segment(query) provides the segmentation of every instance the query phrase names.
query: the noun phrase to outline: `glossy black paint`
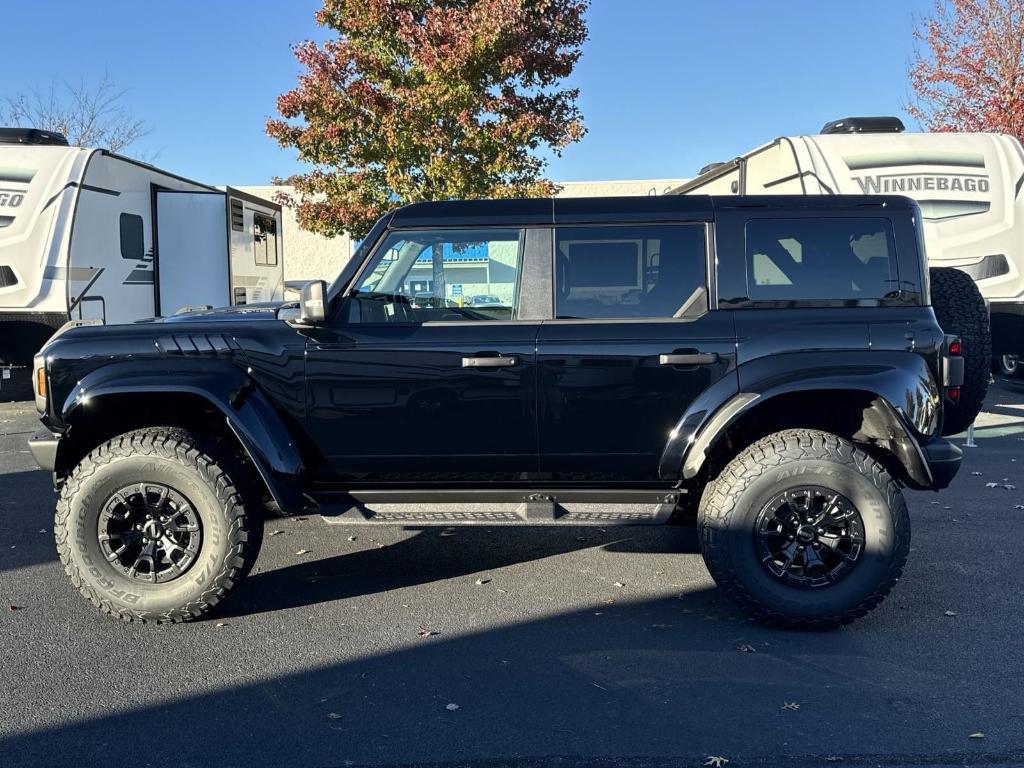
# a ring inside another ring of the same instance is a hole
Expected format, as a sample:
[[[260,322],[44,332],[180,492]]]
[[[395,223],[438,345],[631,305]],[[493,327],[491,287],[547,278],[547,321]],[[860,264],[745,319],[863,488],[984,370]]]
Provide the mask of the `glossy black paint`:
[[[785,393],[852,389],[879,396],[893,433],[889,448],[916,486],[938,487],[955,473],[955,461],[932,439],[942,412],[938,376],[942,335],[923,294],[925,284],[915,231],[916,205],[902,198],[816,197],[668,197],[422,203],[384,216],[331,287],[328,321],[315,328],[280,319],[272,306],[204,312],[124,326],[76,328],[56,336],[45,348],[50,395],[43,423],[59,436],[89,417],[90,401],[146,392],[157,405],[164,393],[184,392],[203,397],[226,419],[285,511],[300,511],[303,493],[363,487],[629,487],[672,488],[698,475],[706,453],[733,422]],[[538,300],[528,321],[361,324],[350,322],[343,306],[360,266],[392,228],[523,227],[531,232],[523,272]],[[717,269],[708,273],[709,310],[694,319],[552,320],[552,226],[713,221],[708,240]],[[716,297],[737,298],[734,278],[744,267],[743,244],[736,237],[744,218],[766,213],[890,216],[897,237],[900,295],[880,306],[755,309],[735,301],[719,305]],[[701,365],[662,365],[662,354],[717,355]],[[514,357],[515,366],[465,367],[463,358]],[[58,445],[55,461],[58,476],[68,473]],[[938,473],[929,473],[929,455],[944,463]]]

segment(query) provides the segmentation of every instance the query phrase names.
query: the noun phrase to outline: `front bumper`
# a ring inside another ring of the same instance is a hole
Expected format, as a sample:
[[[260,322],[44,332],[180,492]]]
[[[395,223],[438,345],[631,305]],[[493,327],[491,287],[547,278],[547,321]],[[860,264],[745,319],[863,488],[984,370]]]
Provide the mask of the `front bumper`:
[[[55,468],[58,447],[60,437],[48,431],[42,431],[34,435],[29,439],[28,444],[34,458],[41,468],[53,472]]]
[[[962,457],[962,450],[950,441],[942,438],[932,440],[921,445],[921,451],[932,478],[931,490],[940,490],[948,487],[960,468]]]

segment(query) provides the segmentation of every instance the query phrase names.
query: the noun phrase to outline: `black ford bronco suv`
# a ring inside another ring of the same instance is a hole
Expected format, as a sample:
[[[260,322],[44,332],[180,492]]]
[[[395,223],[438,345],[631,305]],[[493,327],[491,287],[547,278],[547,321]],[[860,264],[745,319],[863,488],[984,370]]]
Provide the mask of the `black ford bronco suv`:
[[[299,304],[192,310],[132,325],[67,327],[45,346],[35,361],[36,400],[46,430],[29,442],[40,465],[53,471],[59,492],[54,533],[60,557],[74,585],[103,611],[130,621],[175,622],[200,617],[220,603],[249,570],[258,553],[264,516],[315,512],[337,523],[534,525],[601,525],[697,522],[706,566],[725,593],[761,620],[780,625],[823,627],[849,622],[877,606],[898,580],[909,552],[911,526],[901,488],[946,488],[960,465],[960,450],[942,437],[944,412],[958,398],[964,374],[961,340],[939,328],[930,300],[917,205],[901,197],[664,197],[440,202],[409,205],[381,218],[333,284],[306,284]]]

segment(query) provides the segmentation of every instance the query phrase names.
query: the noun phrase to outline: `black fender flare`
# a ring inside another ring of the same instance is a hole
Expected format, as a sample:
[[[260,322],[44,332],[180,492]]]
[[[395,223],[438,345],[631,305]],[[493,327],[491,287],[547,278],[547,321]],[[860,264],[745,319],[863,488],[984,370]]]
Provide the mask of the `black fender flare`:
[[[940,390],[924,358],[906,353],[865,351],[861,353],[807,352],[780,355],[751,361],[738,368],[740,391],[728,386],[713,386],[692,404],[671,432],[660,461],[659,474],[663,479],[688,480],[696,476],[703,467],[708,452],[737,420],[781,395],[803,392],[838,391],[858,391],[874,396],[872,427],[878,440],[899,459],[913,485],[926,489],[933,484],[931,473],[921,448],[922,441],[938,435],[941,399]]]
[[[150,362],[141,360],[104,366],[88,375],[71,390],[61,407],[61,422],[72,425],[94,399],[125,394],[150,394],[157,396],[163,393],[198,395],[219,410],[260,474],[271,495],[283,512],[300,513],[304,506],[302,478],[304,464],[296,444],[279,415],[247,371],[227,362],[215,366],[205,359],[201,367],[185,364],[174,365],[172,370],[154,370]]]

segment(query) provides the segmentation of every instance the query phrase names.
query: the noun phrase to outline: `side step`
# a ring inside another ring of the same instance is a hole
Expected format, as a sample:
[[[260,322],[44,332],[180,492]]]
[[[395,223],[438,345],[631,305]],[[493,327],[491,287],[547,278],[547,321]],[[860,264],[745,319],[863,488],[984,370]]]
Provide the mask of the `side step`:
[[[667,523],[676,509],[683,492],[677,489],[661,490],[558,490],[544,491],[512,489],[508,490],[454,490],[438,491],[394,490],[352,491],[336,499],[320,503],[318,512],[328,524],[343,524],[472,525],[569,525],[576,526],[651,525]]]

